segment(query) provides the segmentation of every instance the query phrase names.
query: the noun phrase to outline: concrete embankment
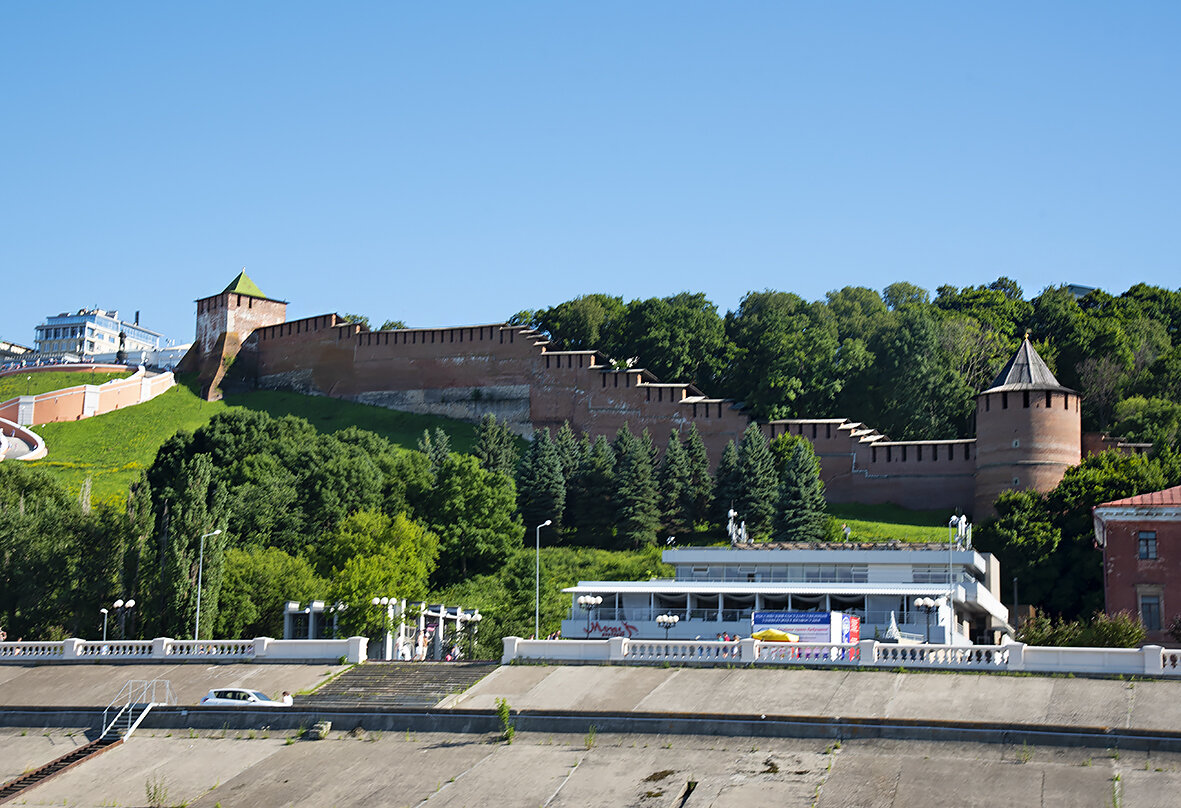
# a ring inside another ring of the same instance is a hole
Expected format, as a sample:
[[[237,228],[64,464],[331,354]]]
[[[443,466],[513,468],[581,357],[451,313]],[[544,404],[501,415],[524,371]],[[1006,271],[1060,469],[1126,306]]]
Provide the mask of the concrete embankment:
[[[169,681],[179,704],[195,704],[212,688],[242,687],[260,690],[273,698],[285,691],[295,692],[312,689],[347,667],[336,664],[227,663],[219,664],[193,662],[177,664],[36,664],[30,665],[0,664],[0,712],[14,706],[69,706],[106,707],[128,680],[165,679]]]
[[[334,732],[324,741],[292,741],[288,734],[271,731],[182,732],[150,730],[137,733],[129,742],[21,796],[27,805],[90,807],[145,804],[145,789],[152,784],[166,792],[166,803],[206,808],[217,806],[335,806],[345,808],[368,806],[499,806],[691,808],[752,808],[789,805],[843,808],[874,806],[1001,808],[1005,806],[1170,806],[1181,785],[1181,756],[1168,753],[921,742],[793,740],[635,734],[524,734],[509,746],[488,735]],[[31,761],[55,757],[74,740],[59,733],[13,736],[13,730],[0,730],[0,757]]]

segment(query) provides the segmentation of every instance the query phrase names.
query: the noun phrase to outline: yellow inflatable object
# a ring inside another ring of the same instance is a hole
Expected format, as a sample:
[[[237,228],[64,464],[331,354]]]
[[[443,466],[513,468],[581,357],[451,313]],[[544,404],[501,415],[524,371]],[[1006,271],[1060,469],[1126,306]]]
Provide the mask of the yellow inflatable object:
[[[791,633],[770,628],[751,634],[752,638],[763,641],[774,642],[799,642],[799,636]]]

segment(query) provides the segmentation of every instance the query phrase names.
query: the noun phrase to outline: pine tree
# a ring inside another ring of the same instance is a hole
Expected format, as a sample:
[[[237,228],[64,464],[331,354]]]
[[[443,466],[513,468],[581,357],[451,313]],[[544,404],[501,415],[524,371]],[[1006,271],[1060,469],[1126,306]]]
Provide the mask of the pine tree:
[[[711,476],[709,458],[703,442],[695,424],[691,424],[684,446],[689,472],[689,483],[685,494],[689,503],[687,507],[692,526],[707,521],[713,496],[713,480]]]
[[[432,472],[438,473],[451,453],[449,435],[437,426],[433,434],[425,429],[418,443],[418,449],[429,457]]]
[[[828,519],[819,462],[810,443],[806,440],[797,436],[792,440],[782,469],[774,531],[778,539],[788,541],[820,541],[826,538],[828,530]]]
[[[519,462],[519,455],[515,436],[504,421],[498,421],[494,414],[486,414],[481,420],[477,430],[477,443],[475,453],[485,471],[503,474],[512,478]]]
[[[578,468],[581,457],[581,451],[579,441],[571,427],[569,421],[565,421],[554,437],[554,443],[559,459],[564,477],[568,482],[572,480]]]
[[[648,429],[644,428],[639,439],[649,459],[650,466],[655,471],[660,467],[660,453]]]
[[[547,520],[552,520],[555,532],[560,532],[564,515],[566,496],[566,486],[557,452],[547,428],[535,433],[533,441],[523,460],[518,473],[517,488],[518,504],[526,528],[531,529]]]
[[[777,505],[779,482],[772,455],[768,447],[768,441],[758,425],[751,423],[745,431],[738,449],[739,463],[739,493],[737,511],[747,527],[748,535],[754,538],[766,538],[770,536]]]
[[[568,508],[567,523],[577,525],[580,544],[605,548],[612,546],[615,515],[614,496],[616,456],[606,438],[600,435],[592,444],[586,446],[573,484],[568,492],[571,502]]]
[[[681,443],[679,431],[673,428],[670,434],[662,465],[660,471],[660,484],[659,488],[663,523],[666,529],[674,535],[690,531],[693,525],[692,508],[692,498],[690,494],[691,474],[687,457]]]
[[[713,512],[712,521],[724,528],[727,524],[729,511],[737,507],[740,494],[740,476],[738,450],[732,439],[724,449],[713,477]]]
[[[617,520],[617,539],[621,543],[634,548],[654,543],[660,522],[657,491],[649,454],[642,440],[634,436],[626,425],[617,434],[614,447],[617,458],[615,497]]]

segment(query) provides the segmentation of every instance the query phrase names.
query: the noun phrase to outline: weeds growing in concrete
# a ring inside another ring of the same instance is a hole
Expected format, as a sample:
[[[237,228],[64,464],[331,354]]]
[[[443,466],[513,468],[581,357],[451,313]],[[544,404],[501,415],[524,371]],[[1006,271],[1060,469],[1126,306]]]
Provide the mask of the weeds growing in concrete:
[[[147,801],[150,808],[164,808],[168,801],[168,787],[163,777],[158,775],[151,775],[145,782],[145,792]]]
[[[495,703],[497,715],[501,722],[502,728],[502,732],[501,737],[507,744],[511,744],[515,735],[515,727],[510,719],[511,715],[510,706],[504,698],[497,698]]]

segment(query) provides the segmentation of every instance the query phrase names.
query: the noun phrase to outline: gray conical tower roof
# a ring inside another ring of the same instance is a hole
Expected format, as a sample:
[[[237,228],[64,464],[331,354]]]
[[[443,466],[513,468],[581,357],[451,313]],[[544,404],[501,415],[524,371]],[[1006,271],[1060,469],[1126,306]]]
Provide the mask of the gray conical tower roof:
[[[1059,383],[1035,349],[1026,335],[1021,345],[1013,357],[1005,366],[984,393],[1027,390],[1057,390],[1073,392]]]

